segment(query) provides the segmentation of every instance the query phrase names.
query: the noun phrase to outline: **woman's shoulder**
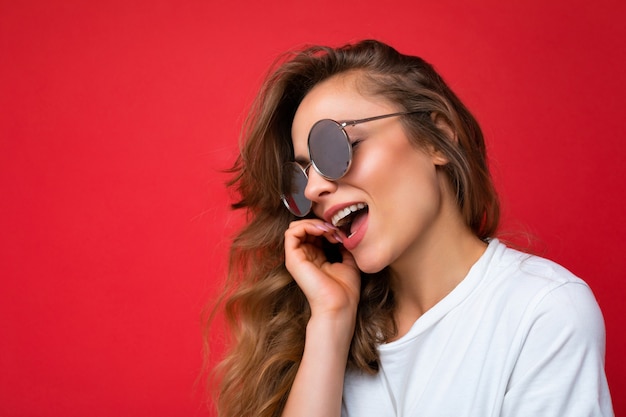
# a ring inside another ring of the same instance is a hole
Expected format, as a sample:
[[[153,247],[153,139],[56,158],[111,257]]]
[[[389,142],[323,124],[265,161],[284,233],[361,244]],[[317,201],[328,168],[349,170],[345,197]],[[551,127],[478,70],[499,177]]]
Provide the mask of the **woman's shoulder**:
[[[494,259],[494,282],[500,282],[502,301],[506,308],[499,317],[499,322],[511,331],[510,347],[514,353],[515,363],[510,377],[505,407],[525,415],[538,415],[538,410],[555,410],[551,415],[612,415],[610,397],[604,373],[605,329],[601,311],[589,285],[569,270],[555,262],[540,256],[532,255],[507,247],[500,243],[500,256]],[[532,402],[529,398],[542,398],[546,401]],[[558,381],[558,384],[545,381]]]
[[[555,326],[577,327],[584,332],[592,329],[596,330],[603,330],[603,320],[598,304],[589,285],[582,279],[563,266],[549,259],[539,256],[530,254],[511,248],[500,242],[496,242],[497,247],[491,260],[487,282],[493,284],[494,296],[498,295],[511,307],[521,309],[528,320],[533,321],[539,319],[549,321]]]
[[[496,240],[489,245],[494,245],[493,252],[488,270],[488,274],[495,280],[519,285],[522,288],[550,290],[561,286],[578,285],[589,288],[585,281],[573,273],[565,267],[549,259],[536,255],[531,254],[512,248],[497,240]]]

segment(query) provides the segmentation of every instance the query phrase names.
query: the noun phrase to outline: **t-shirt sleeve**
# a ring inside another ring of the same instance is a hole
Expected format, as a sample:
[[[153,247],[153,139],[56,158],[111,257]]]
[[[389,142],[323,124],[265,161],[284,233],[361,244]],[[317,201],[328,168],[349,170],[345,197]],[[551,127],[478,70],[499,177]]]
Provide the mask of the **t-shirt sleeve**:
[[[605,336],[604,322],[598,305],[589,287],[581,281],[568,281],[559,285],[542,295],[527,316],[527,332],[522,339],[518,357],[506,390],[502,412],[502,417],[525,417],[529,416],[556,417],[596,417],[613,416],[611,401],[604,370]]]

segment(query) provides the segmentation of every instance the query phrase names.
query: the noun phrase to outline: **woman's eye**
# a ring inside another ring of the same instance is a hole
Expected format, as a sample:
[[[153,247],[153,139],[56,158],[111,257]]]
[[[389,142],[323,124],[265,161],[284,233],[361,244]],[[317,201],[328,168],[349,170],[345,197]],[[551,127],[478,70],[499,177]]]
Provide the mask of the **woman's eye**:
[[[362,141],[363,140],[354,140],[351,144],[352,150],[354,151],[359,145]]]

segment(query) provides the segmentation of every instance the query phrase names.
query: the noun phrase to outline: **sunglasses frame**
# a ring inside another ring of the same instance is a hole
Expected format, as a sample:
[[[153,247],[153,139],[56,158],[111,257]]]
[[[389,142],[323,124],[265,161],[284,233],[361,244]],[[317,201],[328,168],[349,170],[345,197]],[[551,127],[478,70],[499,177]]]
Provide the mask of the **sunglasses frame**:
[[[327,180],[331,181],[335,181],[341,178],[347,174],[352,164],[352,146],[349,136],[344,127],[353,126],[372,121],[398,116],[411,115],[409,114],[421,113],[421,111],[413,111],[409,112],[398,112],[377,116],[340,122],[330,119],[321,119],[314,124],[309,132],[307,143],[307,147],[309,155],[309,162],[303,167],[298,161],[290,161],[285,165],[291,165],[295,164],[302,172],[308,183],[309,176],[307,172],[312,165],[318,174]],[[348,144],[348,151],[349,155],[346,168],[340,176],[336,177],[329,176],[325,174],[319,169],[311,155],[311,134],[316,126],[320,123],[329,121],[337,125],[344,136]],[[299,210],[297,214],[288,201],[288,197],[283,192],[281,199],[288,210],[297,217],[304,217],[309,214],[312,206],[312,201],[308,199],[309,205],[303,214]],[[305,194],[303,189],[302,195]],[[295,193],[288,193],[292,195]],[[290,199],[294,200],[292,196]]]

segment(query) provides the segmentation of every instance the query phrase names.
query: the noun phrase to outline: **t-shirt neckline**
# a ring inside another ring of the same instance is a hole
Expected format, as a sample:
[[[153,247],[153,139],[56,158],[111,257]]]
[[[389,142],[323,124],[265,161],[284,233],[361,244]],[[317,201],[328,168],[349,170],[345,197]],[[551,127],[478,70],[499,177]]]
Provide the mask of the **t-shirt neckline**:
[[[498,239],[494,238],[489,241],[485,251],[477,261],[473,264],[468,273],[458,285],[448,294],[430,309],[417,319],[408,332],[400,338],[396,340],[379,346],[380,351],[392,350],[408,342],[431,327],[452,311],[472,293],[477,288],[478,288],[486,275],[493,258],[498,251],[498,248],[502,249],[504,246]]]

